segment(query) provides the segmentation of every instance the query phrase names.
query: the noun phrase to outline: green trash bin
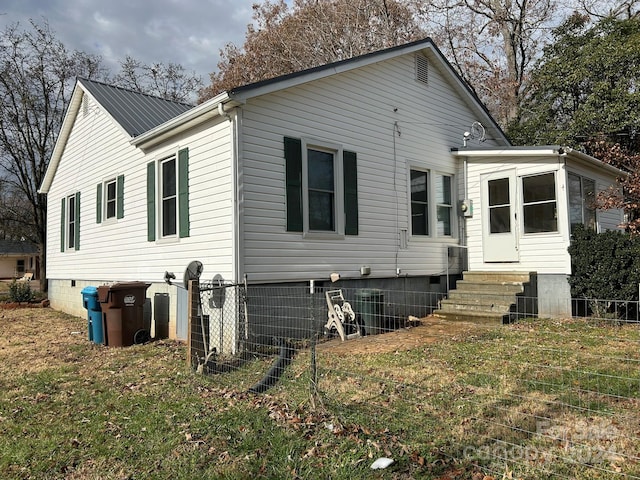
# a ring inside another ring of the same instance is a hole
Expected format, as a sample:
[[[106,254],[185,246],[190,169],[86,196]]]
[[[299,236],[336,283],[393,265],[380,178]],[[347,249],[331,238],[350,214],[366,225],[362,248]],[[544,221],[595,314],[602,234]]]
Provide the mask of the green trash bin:
[[[364,329],[365,335],[381,334],[384,330],[384,295],[382,291],[378,289],[363,289],[355,292],[355,297],[356,313],[359,314],[361,320],[364,325]]]

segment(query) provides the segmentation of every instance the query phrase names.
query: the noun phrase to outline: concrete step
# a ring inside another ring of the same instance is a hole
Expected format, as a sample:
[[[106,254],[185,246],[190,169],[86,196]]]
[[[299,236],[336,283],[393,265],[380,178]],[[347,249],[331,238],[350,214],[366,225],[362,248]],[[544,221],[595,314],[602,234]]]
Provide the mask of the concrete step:
[[[492,271],[465,271],[463,274],[463,280],[467,281],[496,283],[511,282],[526,283],[530,281],[530,273],[526,272]]]
[[[435,311],[433,315],[451,320],[500,324],[509,319],[511,307],[517,303],[517,295],[525,292],[524,284],[530,282],[530,273],[508,272],[475,271],[463,273],[463,279],[456,282],[456,289],[449,292],[448,298],[442,300],[439,309]]]
[[[448,300],[454,300],[462,302],[491,303],[504,303],[508,304],[513,303],[515,297],[515,293],[495,293],[480,291],[453,290],[449,292]]]
[[[441,310],[436,310],[432,314],[437,317],[452,321],[463,321],[475,323],[497,324],[501,324],[505,323],[505,315],[499,314],[500,313],[463,311],[457,312],[445,312]]]
[[[440,310],[448,312],[471,311],[493,313],[501,313],[505,314],[509,312],[511,307],[511,304],[516,302],[493,302],[489,300],[487,301],[472,301],[474,300],[465,301],[445,299],[441,301]]]
[[[486,281],[484,282],[475,280],[471,281],[465,280],[460,280],[456,283],[456,287],[455,291],[484,292],[489,293],[511,294],[513,295],[524,292],[524,288],[522,282],[490,282]]]

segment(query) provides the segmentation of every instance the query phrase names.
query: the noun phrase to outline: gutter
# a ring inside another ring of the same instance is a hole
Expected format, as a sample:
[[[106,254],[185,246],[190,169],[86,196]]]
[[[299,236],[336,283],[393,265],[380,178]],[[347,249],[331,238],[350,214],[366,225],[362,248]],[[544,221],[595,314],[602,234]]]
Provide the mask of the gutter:
[[[152,129],[130,140],[130,144],[143,150],[146,150],[155,146],[163,141],[189,129],[210,119],[220,116],[224,116],[228,118],[228,113],[226,113],[229,109],[240,105],[241,103],[230,98],[228,92],[223,92],[215,97]]]

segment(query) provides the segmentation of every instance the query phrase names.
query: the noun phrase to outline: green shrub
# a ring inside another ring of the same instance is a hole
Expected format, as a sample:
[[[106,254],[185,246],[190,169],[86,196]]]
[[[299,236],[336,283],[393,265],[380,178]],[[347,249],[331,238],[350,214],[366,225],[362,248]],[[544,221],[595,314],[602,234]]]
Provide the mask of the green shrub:
[[[13,280],[9,287],[9,297],[10,301],[15,302],[31,302],[34,298],[34,293],[31,289],[29,283],[25,282],[20,282]]]
[[[589,304],[593,314],[605,318],[610,311],[612,301],[638,301],[638,286],[640,282],[640,239],[620,231],[609,231],[599,234],[582,226],[578,226],[574,232],[569,252],[571,256],[572,268],[572,273],[569,279],[572,297],[592,300]]]

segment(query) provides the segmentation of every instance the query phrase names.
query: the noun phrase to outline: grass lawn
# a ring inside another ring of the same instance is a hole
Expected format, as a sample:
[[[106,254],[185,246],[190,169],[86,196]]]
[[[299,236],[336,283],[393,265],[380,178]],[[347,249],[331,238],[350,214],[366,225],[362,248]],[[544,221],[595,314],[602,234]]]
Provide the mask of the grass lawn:
[[[0,310],[0,478],[128,479],[299,478],[422,478],[482,480],[486,478],[638,478],[639,464],[640,331],[637,326],[608,326],[579,321],[536,321],[495,328],[474,327],[407,350],[370,353],[365,349],[341,354],[317,348],[317,395],[310,395],[311,352],[301,350],[279,384],[261,396],[245,393],[267,370],[273,358],[253,361],[236,372],[211,376],[196,375],[186,365],[186,346],[168,340],[124,348],[108,348],[88,342],[86,320],[43,309]],[[392,457],[396,463],[384,470],[371,470],[372,461],[383,456]]]

